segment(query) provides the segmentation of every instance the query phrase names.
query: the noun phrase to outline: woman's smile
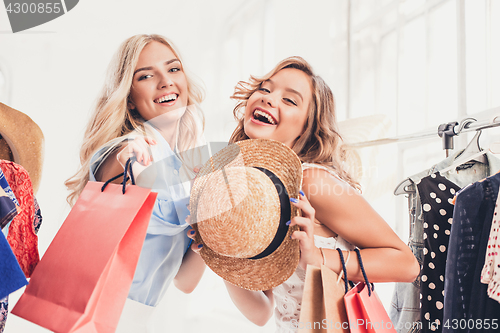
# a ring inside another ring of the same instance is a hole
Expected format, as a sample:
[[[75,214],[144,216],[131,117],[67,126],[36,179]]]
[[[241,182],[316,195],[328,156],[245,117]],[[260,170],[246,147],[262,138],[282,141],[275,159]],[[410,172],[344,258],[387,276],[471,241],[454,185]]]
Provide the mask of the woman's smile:
[[[303,71],[293,68],[286,68],[279,71],[268,80],[264,81],[261,85],[249,98],[245,109],[244,130],[248,137],[254,139],[261,138],[279,141],[291,147],[304,130],[308,114],[309,107],[312,96],[311,80]]]
[[[131,109],[136,109],[145,120],[150,121],[159,116],[166,115],[161,117],[163,122],[176,122],[184,113],[188,100],[188,95],[187,80],[182,68],[182,64],[170,48],[159,42],[153,41],[144,47],[139,57],[134,74],[130,97]]]
[[[258,125],[273,126],[274,126],[278,125],[278,121],[276,119],[271,113],[264,109],[258,107],[254,110],[253,115],[252,122],[253,122]]]

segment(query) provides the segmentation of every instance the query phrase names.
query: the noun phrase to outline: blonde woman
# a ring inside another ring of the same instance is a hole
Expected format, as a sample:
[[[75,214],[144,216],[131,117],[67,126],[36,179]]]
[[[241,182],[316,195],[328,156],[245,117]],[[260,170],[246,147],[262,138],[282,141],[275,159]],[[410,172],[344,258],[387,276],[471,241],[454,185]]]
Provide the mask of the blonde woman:
[[[299,242],[301,254],[298,270],[286,281],[272,290],[256,291],[245,290],[226,282],[227,289],[234,303],[247,318],[258,325],[265,325],[274,311],[278,332],[296,332],[298,327],[306,264],[319,266],[323,263],[338,274],[342,271],[339,253],[334,249],[339,248],[343,250],[344,258],[350,258],[347,263],[347,275],[350,280],[362,282],[363,278],[359,263],[353,250],[355,246],[360,247],[365,269],[370,281],[377,282],[400,281],[412,282],[419,273],[419,266],[411,251],[399,238],[382,218],[360,195],[359,184],[349,176],[342,163],[341,138],[337,130],[333,94],[324,81],[313,73],[311,66],[301,57],[291,57],[282,61],[269,73],[261,78],[251,77],[249,82],[240,82],[236,87],[233,98],[239,101],[234,110],[238,125],[231,138],[231,142],[260,138],[278,140],[293,149],[303,163],[303,186],[299,200],[292,198],[290,202],[302,210],[302,216],[293,218],[288,224],[300,226],[300,230],[293,233],[291,237]]]
[[[147,320],[155,306],[159,303],[172,280],[179,289],[185,292],[192,292],[204,272],[204,262],[189,248],[190,240],[187,236],[191,229],[185,220],[188,214],[189,188],[185,181],[197,171],[188,151],[200,144],[204,118],[198,107],[203,98],[202,90],[187,76],[178,53],[170,42],[160,35],[137,35],[124,40],[109,67],[107,80],[86,129],[80,154],[81,168],[66,184],[70,192],[67,200],[73,205],[88,181],[105,181],[121,173],[128,158],[135,155],[138,162],[133,165],[138,185],[151,187],[158,195],[132,284],[118,330],[134,332],[146,331]]]

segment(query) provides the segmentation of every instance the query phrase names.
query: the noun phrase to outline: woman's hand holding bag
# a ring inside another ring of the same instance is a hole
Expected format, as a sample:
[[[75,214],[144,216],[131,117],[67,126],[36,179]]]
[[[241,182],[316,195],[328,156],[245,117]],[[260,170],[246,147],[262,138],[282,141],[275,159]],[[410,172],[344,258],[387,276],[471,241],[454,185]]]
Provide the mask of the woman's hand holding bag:
[[[356,247],[356,251],[360,267],[362,271],[365,281],[357,284],[348,292],[344,295],[345,306],[349,322],[349,326],[352,333],[397,333],[384,307],[374,289],[374,285],[369,282],[362,262],[360,251]],[[344,266],[344,273],[346,276],[345,264]]]

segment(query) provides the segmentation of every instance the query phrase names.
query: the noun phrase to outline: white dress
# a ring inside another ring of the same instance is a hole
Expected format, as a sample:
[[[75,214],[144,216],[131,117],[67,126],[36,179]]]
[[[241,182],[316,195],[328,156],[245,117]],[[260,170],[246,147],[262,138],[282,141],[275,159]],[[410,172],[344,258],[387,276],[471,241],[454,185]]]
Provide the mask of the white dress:
[[[291,277],[286,281],[273,289],[274,298],[276,303],[275,312],[275,319],[277,328],[276,332],[281,333],[293,333],[297,332],[297,324],[299,320],[305,277],[305,270],[299,266]],[[343,239],[339,236],[335,237],[325,237],[314,235],[315,247],[333,249],[339,248],[345,251],[354,250],[354,246]],[[319,165],[304,163],[303,170],[313,167],[324,169],[339,179],[338,175],[332,170]]]

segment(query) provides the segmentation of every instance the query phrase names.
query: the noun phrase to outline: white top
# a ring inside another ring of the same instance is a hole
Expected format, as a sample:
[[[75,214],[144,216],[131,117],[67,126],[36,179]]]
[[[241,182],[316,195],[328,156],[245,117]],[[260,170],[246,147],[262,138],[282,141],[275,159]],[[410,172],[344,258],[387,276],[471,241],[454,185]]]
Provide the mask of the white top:
[[[291,277],[286,281],[273,289],[273,292],[276,304],[275,313],[275,319],[277,327],[276,332],[283,333],[293,333],[297,332],[297,325],[299,320],[305,277],[305,270],[299,266]],[[355,247],[343,239],[339,236],[335,237],[325,237],[314,235],[315,247],[333,249],[339,248],[345,251],[350,250],[354,250]],[[341,178],[331,169],[315,164],[303,163],[303,170],[313,167],[319,168],[327,171],[339,179]]]

